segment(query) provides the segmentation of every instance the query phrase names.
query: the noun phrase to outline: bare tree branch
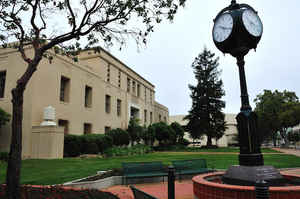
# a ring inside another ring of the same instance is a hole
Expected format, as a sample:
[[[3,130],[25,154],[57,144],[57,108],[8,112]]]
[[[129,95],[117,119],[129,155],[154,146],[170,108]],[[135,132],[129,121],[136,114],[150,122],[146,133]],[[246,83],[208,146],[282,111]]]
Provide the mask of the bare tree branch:
[[[31,24],[35,32],[35,39],[39,39],[39,35],[40,31],[36,24],[35,23],[36,14],[38,6],[39,0],[36,0],[34,5],[32,4],[30,2],[30,5],[32,5],[32,14],[30,22],[31,20]]]
[[[44,28],[45,30],[47,26],[45,21],[43,15],[40,3],[39,1],[38,7],[39,11],[39,15],[42,21],[43,25],[40,29],[41,32]]]
[[[18,49],[21,54],[22,57],[24,61],[30,64],[33,61],[29,58],[28,58],[26,54],[24,49],[25,33],[23,26],[21,25],[19,21],[16,17],[16,15],[15,17],[14,15],[10,17],[13,19],[13,23],[15,23],[19,29],[21,33],[21,35],[20,36],[16,35],[17,39],[19,36],[19,42]]]
[[[72,32],[74,32],[76,28],[76,18],[73,11],[71,6],[69,0],[66,0],[66,3],[69,11],[71,15],[71,19],[68,20],[71,20],[71,25],[73,28],[72,27]]]

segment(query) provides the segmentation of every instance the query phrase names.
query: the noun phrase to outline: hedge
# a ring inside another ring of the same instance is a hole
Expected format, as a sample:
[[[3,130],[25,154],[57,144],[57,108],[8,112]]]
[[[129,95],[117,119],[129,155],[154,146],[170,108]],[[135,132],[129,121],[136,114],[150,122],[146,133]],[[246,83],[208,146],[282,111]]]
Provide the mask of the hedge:
[[[80,155],[81,154],[95,154],[102,153],[108,148],[112,147],[112,138],[106,135],[102,134],[88,134],[84,135],[65,135],[64,142],[64,157],[75,157]]]

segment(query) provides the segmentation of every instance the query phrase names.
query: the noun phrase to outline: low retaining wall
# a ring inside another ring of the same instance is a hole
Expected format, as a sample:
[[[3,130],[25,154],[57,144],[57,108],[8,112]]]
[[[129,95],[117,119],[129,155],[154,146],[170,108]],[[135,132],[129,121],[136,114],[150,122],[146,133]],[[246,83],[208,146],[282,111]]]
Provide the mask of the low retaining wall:
[[[234,185],[222,184],[216,180],[215,182],[206,180],[208,178],[221,177],[225,172],[216,172],[218,173],[213,173],[196,176],[193,179],[193,187],[194,195],[195,199],[219,199],[223,198],[238,199],[255,199],[255,186],[240,186]],[[270,199],[300,199],[300,186],[288,186],[284,187],[269,187],[270,195]],[[300,178],[300,175],[296,175],[286,174],[283,172],[280,173],[287,178]]]
[[[130,184],[151,183],[158,182],[163,182],[163,181],[167,182],[167,177],[157,177],[145,178],[141,178],[127,179],[125,182],[125,178],[122,176],[112,176],[102,179],[101,179],[94,181],[81,181],[83,180],[90,177],[88,177],[64,183],[63,186],[79,188],[88,189],[103,189],[107,188],[111,186],[121,185]]]

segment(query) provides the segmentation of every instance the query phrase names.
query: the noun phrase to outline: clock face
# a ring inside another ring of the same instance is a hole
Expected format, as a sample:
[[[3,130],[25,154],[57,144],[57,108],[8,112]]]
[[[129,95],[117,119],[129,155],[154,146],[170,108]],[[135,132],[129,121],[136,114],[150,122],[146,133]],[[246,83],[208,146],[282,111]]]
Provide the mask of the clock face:
[[[253,11],[249,9],[248,9],[244,11],[242,15],[242,20],[245,27],[248,32],[252,35],[256,37],[258,37],[262,35],[263,30],[263,26],[261,21],[257,14]]]
[[[222,42],[226,40],[230,35],[232,31],[233,25],[233,19],[231,15],[227,13],[228,14],[224,14],[219,17],[218,18],[215,23],[214,25],[213,32],[213,37],[216,42]]]

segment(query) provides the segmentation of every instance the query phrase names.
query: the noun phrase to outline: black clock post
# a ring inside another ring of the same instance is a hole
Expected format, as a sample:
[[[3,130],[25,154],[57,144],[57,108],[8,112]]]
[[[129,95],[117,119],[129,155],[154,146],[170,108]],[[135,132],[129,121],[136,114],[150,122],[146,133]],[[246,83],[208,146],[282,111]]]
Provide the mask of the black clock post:
[[[237,116],[238,135],[240,148],[239,161],[239,165],[231,166],[226,172],[223,177],[223,181],[228,184],[245,185],[251,186],[262,180],[266,181],[270,185],[275,185],[281,182],[283,178],[277,170],[272,166],[264,166],[263,156],[260,149],[261,139],[257,127],[257,115],[253,112],[249,103],[249,99],[247,89],[246,78],[244,68],[245,64],[244,57],[252,49],[256,49],[257,45],[261,38],[263,30],[263,25],[255,10],[250,6],[246,4],[237,4],[235,0],[232,0],[231,4],[219,12],[214,21],[213,36],[214,43],[218,49],[224,53],[228,53],[237,59],[237,64],[239,69],[241,98],[241,107],[240,112]]]

